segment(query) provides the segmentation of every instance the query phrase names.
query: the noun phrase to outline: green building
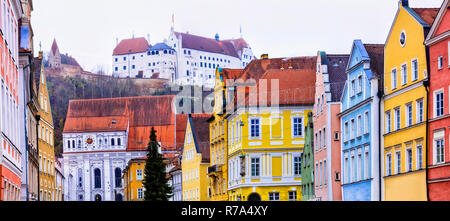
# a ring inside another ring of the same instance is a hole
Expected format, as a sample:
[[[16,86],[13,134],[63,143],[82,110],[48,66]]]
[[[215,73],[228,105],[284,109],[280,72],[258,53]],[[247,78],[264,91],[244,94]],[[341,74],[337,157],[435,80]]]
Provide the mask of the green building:
[[[306,126],[304,153],[303,153],[301,162],[302,178],[302,201],[315,200],[314,185],[314,154],[313,123],[313,118],[312,113],[308,113],[308,123]]]

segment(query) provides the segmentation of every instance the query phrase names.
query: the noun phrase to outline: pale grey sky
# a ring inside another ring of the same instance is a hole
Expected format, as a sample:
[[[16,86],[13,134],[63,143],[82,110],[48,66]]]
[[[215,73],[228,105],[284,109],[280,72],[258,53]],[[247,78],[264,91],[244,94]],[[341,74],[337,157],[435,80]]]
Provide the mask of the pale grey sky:
[[[137,37],[145,37],[150,34],[151,45],[160,42],[169,35],[171,24],[172,13],[175,13],[175,30],[213,38],[215,33],[219,33],[221,39],[238,38],[240,26],[242,25],[243,37],[251,46],[256,57],[268,52],[269,57],[282,57],[315,55],[319,49],[332,53],[349,53],[353,39],[360,39],[365,43],[384,43],[398,7],[398,0],[253,0],[98,0],[35,0],[32,16],[36,55],[41,41],[43,51],[49,51],[55,37],[62,53],[67,53],[76,58],[85,70],[91,71],[99,65],[104,65],[107,71],[111,71],[112,52],[116,44],[116,39],[131,38],[133,33]],[[410,0],[410,7],[440,7],[444,0]]]

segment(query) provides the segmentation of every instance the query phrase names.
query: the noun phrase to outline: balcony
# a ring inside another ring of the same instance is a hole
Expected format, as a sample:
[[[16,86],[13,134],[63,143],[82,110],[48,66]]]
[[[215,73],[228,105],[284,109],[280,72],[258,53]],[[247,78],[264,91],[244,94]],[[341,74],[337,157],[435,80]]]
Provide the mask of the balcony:
[[[220,173],[222,172],[222,165],[214,165],[209,167],[208,168],[208,176],[213,177],[217,177],[219,174]]]

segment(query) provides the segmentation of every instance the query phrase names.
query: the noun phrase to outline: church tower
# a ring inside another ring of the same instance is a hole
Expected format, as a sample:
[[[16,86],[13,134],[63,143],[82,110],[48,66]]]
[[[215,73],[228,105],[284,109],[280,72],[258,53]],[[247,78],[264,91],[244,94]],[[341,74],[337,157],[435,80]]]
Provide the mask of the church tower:
[[[58,46],[56,42],[56,39],[54,39],[51,49],[49,57],[49,66],[52,68],[60,68],[61,66],[61,55]]]

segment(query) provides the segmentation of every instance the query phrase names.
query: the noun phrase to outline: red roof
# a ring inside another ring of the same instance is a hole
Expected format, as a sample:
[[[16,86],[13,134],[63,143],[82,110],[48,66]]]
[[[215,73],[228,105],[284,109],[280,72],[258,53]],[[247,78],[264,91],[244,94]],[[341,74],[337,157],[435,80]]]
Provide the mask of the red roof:
[[[238,38],[240,39],[233,39],[227,40],[223,40],[223,42],[231,42],[237,51],[241,53],[240,54],[242,57],[242,53],[244,48],[248,48],[249,47],[247,43],[243,38]]]
[[[145,38],[142,37],[140,38],[124,39],[117,45],[113,52],[113,55],[120,55],[129,54],[142,53],[147,51],[148,47],[151,47]]]
[[[51,49],[51,52],[54,54],[56,54],[57,49],[58,51],[58,46],[56,42],[56,39],[54,39]]]
[[[202,154],[202,162],[209,162],[210,160],[210,148],[209,123],[207,120],[213,115],[209,114],[192,114],[188,117],[190,117],[190,121],[193,133],[194,134],[198,152]]]
[[[181,35],[182,41],[182,47],[196,50],[214,53],[222,54],[239,58],[236,47],[229,41],[218,41],[214,39],[189,34],[185,33],[174,32],[178,39]]]
[[[411,9],[415,11],[414,12],[422,18],[422,20],[430,26],[432,26],[433,23],[439,11],[439,8],[413,8]]]
[[[81,100],[70,100],[69,106],[63,133],[82,133],[93,132],[126,131],[128,127],[128,137],[127,150],[145,150],[149,140],[151,128],[154,127],[157,132],[157,139],[161,144],[162,147],[175,147],[175,112],[172,103],[176,95],[167,95],[163,96],[138,97],[122,98],[101,99]]]

